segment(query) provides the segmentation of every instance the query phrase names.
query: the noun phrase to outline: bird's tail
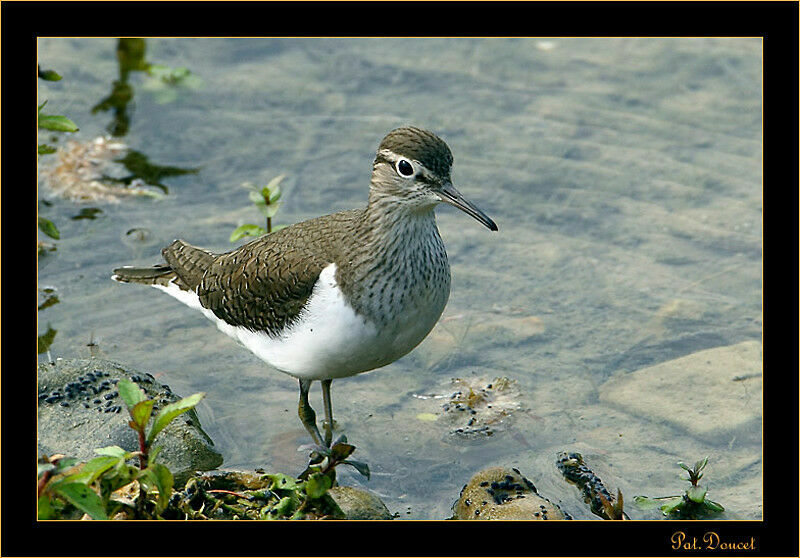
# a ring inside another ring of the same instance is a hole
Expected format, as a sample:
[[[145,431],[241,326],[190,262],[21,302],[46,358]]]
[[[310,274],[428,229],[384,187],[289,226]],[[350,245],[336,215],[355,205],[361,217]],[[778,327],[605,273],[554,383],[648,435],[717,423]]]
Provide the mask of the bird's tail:
[[[113,275],[111,276],[112,280],[123,283],[135,283],[151,285],[166,285],[177,278],[176,274],[169,265],[162,264],[149,267],[140,268],[129,266],[125,266],[115,269]]]

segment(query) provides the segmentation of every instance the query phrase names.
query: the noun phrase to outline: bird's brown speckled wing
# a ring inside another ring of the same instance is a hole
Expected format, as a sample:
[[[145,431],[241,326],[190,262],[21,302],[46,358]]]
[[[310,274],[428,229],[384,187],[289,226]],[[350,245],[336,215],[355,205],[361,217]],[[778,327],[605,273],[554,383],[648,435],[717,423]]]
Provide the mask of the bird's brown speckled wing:
[[[338,235],[355,225],[361,212],[354,210],[326,216],[296,224],[275,233],[261,237],[231,252],[215,255],[177,240],[162,252],[166,261],[187,286],[198,294],[201,305],[229,324],[276,335],[292,323],[308,300],[321,271],[336,259],[339,249]],[[340,222],[334,227],[326,227],[336,221]]]

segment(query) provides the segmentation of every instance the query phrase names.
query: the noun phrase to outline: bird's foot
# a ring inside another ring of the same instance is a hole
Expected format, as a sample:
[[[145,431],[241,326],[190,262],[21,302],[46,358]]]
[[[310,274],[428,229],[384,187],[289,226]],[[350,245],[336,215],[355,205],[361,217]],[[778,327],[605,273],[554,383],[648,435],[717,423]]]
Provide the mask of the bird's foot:
[[[308,467],[300,474],[299,479],[307,479],[311,474],[316,473],[326,474],[333,471],[336,466],[342,464],[346,464],[351,466],[368,479],[370,478],[369,466],[365,463],[353,460],[347,459],[355,450],[355,446],[347,443],[347,439],[345,435],[341,435],[330,447],[317,446],[312,449]]]

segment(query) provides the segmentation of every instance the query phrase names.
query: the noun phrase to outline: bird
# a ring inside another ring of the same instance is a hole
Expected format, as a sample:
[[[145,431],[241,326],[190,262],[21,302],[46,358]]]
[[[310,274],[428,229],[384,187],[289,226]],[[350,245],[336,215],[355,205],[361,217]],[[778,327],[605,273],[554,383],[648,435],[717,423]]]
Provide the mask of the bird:
[[[332,381],[384,367],[409,353],[427,336],[442,315],[450,294],[451,277],[447,254],[437,226],[434,209],[442,202],[457,207],[493,232],[498,230],[497,224],[454,188],[451,177],[453,158],[449,145],[433,132],[408,125],[391,130],[380,142],[373,161],[367,206],[306,220],[260,237],[230,251],[218,254],[177,239],[160,251],[164,262],[148,267],[123,266],[112,271],[116,282],[145,284],[157,288],[203,314],[227,334],[272,367],[299,380],[298,416],[317,447],[330,449],[333,437]],[[320,432],[308,396],[313,381],[321,382],[324,411],[324,437]]]

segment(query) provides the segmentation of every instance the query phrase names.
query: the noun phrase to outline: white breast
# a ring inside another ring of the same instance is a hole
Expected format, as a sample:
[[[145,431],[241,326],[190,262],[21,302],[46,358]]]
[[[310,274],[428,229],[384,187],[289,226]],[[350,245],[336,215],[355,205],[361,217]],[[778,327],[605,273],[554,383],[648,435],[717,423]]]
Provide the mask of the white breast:
[[[345,377],[383,366],[409,351],[426,335],[430,328],[418,333],[412,345],[408,339],[399,340],[385,331],[381,334],[373,323],[355,313],[347,303],[335,279],[336,265],[331,263],[321,273],[313,289],[311,297],[296,321],[280,335],[271,336],[263,332],[255,332],[239,326],[232,326],[216,317],[213,312],[202,307],[198,297],[194,292],[182,290],[172,283],[168,286],[153,285],[189,306],[199,310],[217,325],[220,330],[242,344],[262,360],[275,368],[298,378],[310,380]]]

